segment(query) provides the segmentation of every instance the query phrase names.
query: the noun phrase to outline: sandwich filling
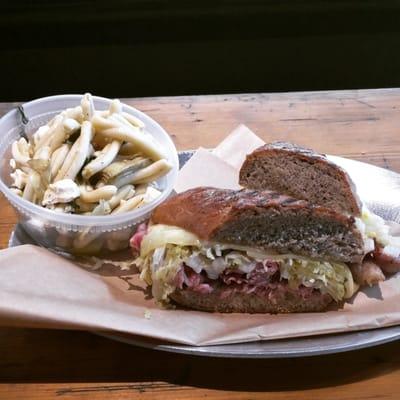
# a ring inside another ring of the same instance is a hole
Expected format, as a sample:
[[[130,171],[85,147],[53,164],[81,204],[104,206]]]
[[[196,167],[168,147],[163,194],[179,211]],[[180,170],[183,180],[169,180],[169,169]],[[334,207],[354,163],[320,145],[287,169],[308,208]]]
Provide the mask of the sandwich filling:
[[[275,301],[294,292],[305,299],[318,297],[323,298],[329,297],[338,302],[352,296],[358,288],[347,265],[342,263],[312,259],[292,254],[279,254],[253,247],[201,241],[197,236],[179,227],[158,224],[149,226],[141,226],[131,240],[131,246],[139,251],[140,255],[136,262],[141,271],[141,277],[147,284],[152,285],[152,294],[160,303],[168,303],[169,295],[180,288],[206,294],[218,290],[221,296],[228,296],[235,292],[253,293],[262,296],[267,296],[270,301]]]

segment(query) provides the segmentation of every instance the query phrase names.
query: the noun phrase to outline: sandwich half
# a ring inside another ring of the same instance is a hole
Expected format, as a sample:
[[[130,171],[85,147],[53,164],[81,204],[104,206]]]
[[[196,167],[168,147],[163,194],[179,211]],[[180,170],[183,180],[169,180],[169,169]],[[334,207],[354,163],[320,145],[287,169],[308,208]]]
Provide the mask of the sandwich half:
[[[368,249],[353,216],[274,192],[266,191],[242,190],[238,191],[201,187],[180,194],[168,200],[156,208],[148,226],[141,226],[131,240],[131,246],[139,252],[137,264],[141,271],[141,276],[152,288],[153,297],[163,304],[174,303],[196,310],[227,312],[266,313],[312,312],[324,311],[332,304],[339,305],[357,291],[350,265],[361,263]]]
[[[346,171],[331,161],[324,155],[292,143],[278,141],[261,146],[248,155],[241,168],[239,181],[240,185],[246,188],[260,190],[273,190],[300,199],[304,199],[314,204],[329,208],[345,214],[354,216],[356,225],[360,231],[369,250],[368,255],[364,258],[362,263],[353,263],[352,268],[356,282],[361,285],[372,285],[384,280],[386,274],[390,274],[400,271],[400,238],[391,236],[389,227],[382,218],[374,214],[363,205],[357,194],[355,186]]]

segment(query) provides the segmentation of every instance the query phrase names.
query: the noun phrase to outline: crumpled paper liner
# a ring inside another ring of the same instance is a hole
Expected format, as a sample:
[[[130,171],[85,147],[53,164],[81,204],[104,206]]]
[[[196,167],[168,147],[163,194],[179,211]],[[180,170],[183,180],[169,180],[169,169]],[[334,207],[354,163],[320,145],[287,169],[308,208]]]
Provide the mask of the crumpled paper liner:
[[[159,308],[151,298],[149,291],[139,279],[137,274],[111,269],[105,266],[94,272],[90,272],[57,255],[37,246],[25,245],[0,251],[0,324],[7,325],[94,330],[113,330],[191,345],[212,345],[313,335],[368,329],[400,324],[400,273],[377,286],[362,290],[341,309],[322,313],[274,315],[264,314],[217,314],[178,309],[168,310]],[[180,191],[203,184],[224,187],[236,187],[238,170],[246,154],[263,142],[245,127],[241,126],[236,130],[213,151],[210,159],[208,151],[200,150],[184,168],[178,180],[176,190]],[[223,170],[227,174],[217,175]],[[216,176],[224,181],[215,180]]]
[[[238,176],[239,170],[245,159],[247,154],[265,143],[249,129],[243,125],[239,125],[236,129],[221,142],[217,147],[210,151],[203,148],[199,148],[189,161],[183,167],[179,172],[177,180],[174,189],[178,193],[200,186],[207,186],[216,187],[224,189],[240,189]]]

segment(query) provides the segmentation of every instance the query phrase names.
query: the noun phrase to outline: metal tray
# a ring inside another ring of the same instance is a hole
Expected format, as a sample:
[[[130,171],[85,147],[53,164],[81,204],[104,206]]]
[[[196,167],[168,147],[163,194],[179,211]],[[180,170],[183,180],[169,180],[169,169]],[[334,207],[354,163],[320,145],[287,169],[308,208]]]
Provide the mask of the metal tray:
[[[321,336],[313,336],[307,337],[254,342],[225,345],[203,346],[190,346],[165,343],[141,337],[117,333],[95,332],[98,334],[107,338],[129,344],[156,350],[200,356],[231,358],[287,358],[313,356],[343,352],[375,346],[400,339],[400,326],[396,326],[387,328]]]
[[[94,332],[108,338],[130,344],[156,350],[202,356],[237,358],[282,358],[312,356],[349,351],[378,345],[400,339],[400,326],[395,326],[380,329],[315,336],[225,345],[205,346],[198,347],[168,343],[152,339],[114,332]],[[400,223],[400,175],[391,171],[360,162],[333,156],[329,156],[330,159],[345,168],[349,173],[356,184],[361,197],[371,210],[386,219]],[[11,247],[34,242],[23,230],[18,224],[10,236],[9,245]],[[192,151],[179,153],[180,167],[193,155]]]

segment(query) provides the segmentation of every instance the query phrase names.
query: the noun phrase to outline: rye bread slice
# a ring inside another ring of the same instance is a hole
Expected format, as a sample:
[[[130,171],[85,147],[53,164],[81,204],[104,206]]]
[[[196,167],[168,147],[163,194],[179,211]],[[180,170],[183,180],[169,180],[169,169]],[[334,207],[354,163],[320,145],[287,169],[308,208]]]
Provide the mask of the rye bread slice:
[[[355,189],[355,185],[349,176],[342,168],[328,160],[325,155],[317,153],[310,149],[303,148],[294,144],[285,142],[274,142],[260,147],[248,155],[240,170],[239,182],[241,186],[251,189],[266,190],[272,190],[282,193],[339,211],[359,216],[361,212],[361,203]]]
[[[363,242],[360,232],[354,225],[354,218],[348,215],[274,192],[249,190],[237,191],[204,187],[200,187],[182,193],[168,200],[156,208],[151,219],[153,223],[177,226],[196,234],[201,240],[250,246],[283,253],[291,253],[319,259],[346,262],[361,262],[364,255]]]
[[[319,312],[324,311],[334,302],[332,297],[327,294],[324,295],[317,291],[314,292],[312,297],[308,298],[303,298],[300,292],[293,291],[287,293],[278,301],[271,302],[267,297],[262,297],[252,293],[233,293],[226,297],[221,296],[222,289],[215,289],[213,292],[206,294],[199,293],[192,290],[184,289],[182,290],[177,290],[169,296],[173,301],[182,306],[192,309],[203,311],[226,313],[286,313]]]

